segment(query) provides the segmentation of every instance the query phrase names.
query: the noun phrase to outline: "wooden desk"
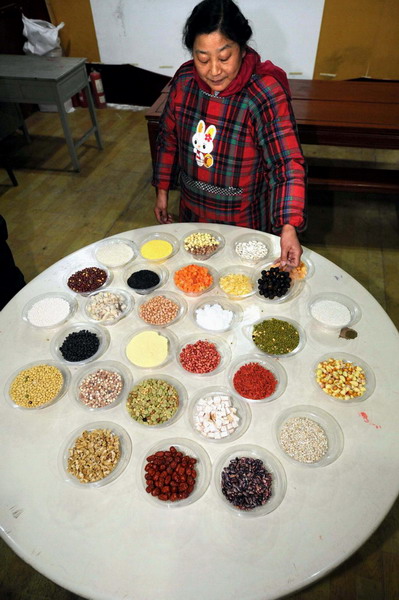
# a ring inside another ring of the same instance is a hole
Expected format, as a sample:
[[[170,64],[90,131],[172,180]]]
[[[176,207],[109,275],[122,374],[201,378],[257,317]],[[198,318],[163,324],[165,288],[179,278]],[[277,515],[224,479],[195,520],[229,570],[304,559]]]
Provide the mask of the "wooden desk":
[[[66,141],[70,154],[73,167],[76,171],[80,171],[80,166],[76,150],[91,134],[95,135],[99,150],[103,147],[85,66],[86,58],[75,58],[57,57],[53,58],[37,56],[0,55],[0,102],[56,104],[58,109]],[[88,100],[88,105],[92,126],[80,139],[74,142],[69,126],[64,103],[83,88]]]
[[[309,80],[290,80],[293,108],[297,122],[301,144],[309,144],[388,149],[399,149],[399,82],[344,81],[336,82]],[[309,187],[313,189],[391,193],[399,191],[399,173],[395,170],[310,165],[309,170]],[[155,162],[155,145],[159,120],[168,96],[169,84],[162,91],[160,96],[148,111],[146,115],[152,158]]]

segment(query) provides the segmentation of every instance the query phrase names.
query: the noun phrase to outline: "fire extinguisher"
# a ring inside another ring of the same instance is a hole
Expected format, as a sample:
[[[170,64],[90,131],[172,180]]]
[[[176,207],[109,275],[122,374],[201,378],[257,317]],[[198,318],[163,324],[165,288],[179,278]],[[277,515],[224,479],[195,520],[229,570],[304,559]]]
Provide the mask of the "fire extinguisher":
[[[96,107],[100,109],[102,108],[106,108],[106,102],[105,95],[102,82],[101,74],[93,69],[89,75],[94,102]]]

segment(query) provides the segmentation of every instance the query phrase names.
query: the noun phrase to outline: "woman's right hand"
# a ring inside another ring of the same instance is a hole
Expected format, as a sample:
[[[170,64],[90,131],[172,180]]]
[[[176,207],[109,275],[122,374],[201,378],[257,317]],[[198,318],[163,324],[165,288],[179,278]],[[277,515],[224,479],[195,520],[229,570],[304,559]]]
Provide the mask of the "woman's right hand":
[[[167,207],[168,209],[168,191],[161,189],[157,189],[156,203],[155,204],[154,211],[157,221],[161,224],[167,224],[173,222],[172,216],[168,213]]]

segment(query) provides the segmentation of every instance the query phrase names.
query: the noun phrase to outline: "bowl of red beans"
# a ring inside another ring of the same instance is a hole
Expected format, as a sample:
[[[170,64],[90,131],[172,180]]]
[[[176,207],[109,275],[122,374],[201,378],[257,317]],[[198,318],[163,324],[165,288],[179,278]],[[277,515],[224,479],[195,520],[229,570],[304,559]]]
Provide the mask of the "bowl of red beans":
[[[285,391],[287,384],[287,377],[286,372],[282,365],[275,359],[251,353],[251,354],[241,356],[230,364],[228,376],[229,384],[234,393],[238,394],[242,398],[251,402],[270,402],[281,396]]]
[[[112,279],[112,274],[105,266],[92,264],[87,266],[77,266],[73,271],[68,273],[65,277],[65,284],[68,290],[83,295],[88,295],[93,292],[98,291],[108,286]]]
[[[224,370],[229,363],[231,358],[231,352],[229,346],[223,338],[213,335],[202,334],[201,333],[188,336],[180,340],[177,347],[176,356],[178,364],[184,371],[197,376],[212,376]]]

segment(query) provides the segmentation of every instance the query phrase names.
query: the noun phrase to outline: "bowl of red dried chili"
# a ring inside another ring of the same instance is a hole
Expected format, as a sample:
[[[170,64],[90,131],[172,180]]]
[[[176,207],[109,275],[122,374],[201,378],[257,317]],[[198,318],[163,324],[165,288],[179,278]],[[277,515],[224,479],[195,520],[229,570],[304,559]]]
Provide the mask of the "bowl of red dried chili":
[[[221,372],[229,363],[231,359],[231,353],[228,343],[222,338],[214,335],[198,334],[187,336],[180,340],[178,344],[176,354],[178,365],[187,373],[200,376],[210,376]]]
[[[84,296],[104,288],[109,285],[112,279],[112,274],[105,266],[95,265],[85,266],[83,265],[74,269],[72,273],[68,273],[65,277],[65,284],[68,290],[80,294]]]
[[[217,494],[222,502],[223,506],[241,517],[261,517],[275,510],[281,503],[286,493],[287,483],[285,471],[280,461],[270,452],[261,446],[245,444],[231,447],[221,454],[214,464],[214,483]]]
[[[284,368],[276,359],[263,357],[263,356],[252,353],[250,354],[241,356],[232,362],[229,369],[228,378],[231,389],[242,398],[249,401],[260,402],[270,402],[281,396],[285,391],[287,384],[287,376]]]
[[[170,509],[183,507],[193,503],[200,499],[206,491],[209,485],[212,471],[211,462],[207,453],[199,444],[192,440],[184,438],[172,438],[159,441],[147,450],[141,463],[139,471],[140,488],[144,491],[145,497],[154,505]]]

